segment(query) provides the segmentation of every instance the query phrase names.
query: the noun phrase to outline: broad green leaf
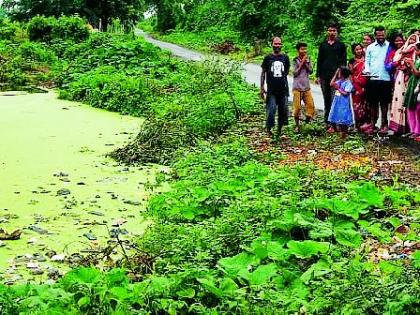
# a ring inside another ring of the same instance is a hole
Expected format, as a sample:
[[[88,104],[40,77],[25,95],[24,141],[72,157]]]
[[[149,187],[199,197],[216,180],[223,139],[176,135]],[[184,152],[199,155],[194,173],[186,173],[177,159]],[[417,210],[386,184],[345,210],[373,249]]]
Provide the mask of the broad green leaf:
[[[339,221],[335,223],[334,228],[334,236],[337,242],[342,245],[352,247],[358,247],[360,246],[362,242],[362,238],[360,234],[355,228],[354,224],[351,222],[341,221]]]
[[[315,209],[327,209],[333,213],[343,215],[352,218],[356,220],[363,211],[365,206],[361,203],[353,202],[355,201],[344,200],[337,198],[330,199],[321,199],[315,202]]]
[[[107,280],[110,286],[115,285],[127,284],[129,281],[129,280],[124,269],[116,268],[109,271],[106,276],[106,280]]]
[[[331,272],[330,265],[331,267],[330,262],[324,259],[322,259],[315,263],[309,268],[307,270],[300,278],[302,281],[306,282],[310,280],[324,275],[330,272]]]
[[[391,241],[390,231],[383,230],[380,223],[376,223],[370,224],[369,222],[362,220],[361,219],[358,223],[360,226],[366,230],[380,241],[386,243]]]
[[[276,261],[283,261],[288,259],[289,255],[289,254],[288,250],[284,248],[284,243],[276,241],[271,241],[267,243],[267,249],[268,257],[273,260]]]
[[[333,222],[329,221],[324,222],[320,221],[315,224],[313,224],[313,226],[309,233],[310,238],[315,239],[319,239],[330,238],[333,234],[333,228],[332,223]]]
[[[210,277],[206,278],[200,278],[196,280],[200,283],[201,283],[204,288],[218,297],[223,297],[223,291],[216,286],[214,278]]]
[[[221,259],[218,263],[224,270],[227,274],[231,276],[235,276],[238,275],[239,271],[244,270],[248,270],[250,267],[259,263],[259,259],[253,255],[244,252],[234,256]]]
[[[220,286],[220,288],[223,292],[225,295],[234,296],[235,291],[239,288],[238,287],[236,283],[230,278],[225,278],[221,281]]]
[[[177,295],[182,298],[190,298],[190,299],[194,298],[195,294],[195,290],[192,288],[188,288],[177,292]]]
[[[359,214],[361,213],[363,209],[363,205],[359,203],[337,199],[332,199],[332,204],[330,210],[335,213],[350,217],[356,220],[359,218]]]
[[[296,225],[294,219],[295,212],[291,209],[286,209],[280,219],[276,220],[273,220],[268,223],[268,225],[285,232],[288,232]]]
[[[372,207],[370,206],[379,207],[383,207],[384,197],[382,193],[379,190],[373,183],[369,182],[366,182],[360,185],[351,185],[350,188],[352,191],[356,193],[357,199],[361,202],[365,203],[367,207]]]
[[[382,260],[383,261],[380,261],[378,265],[381,271],[382,272],[387,275],[391,274],[398,275],[402,273],[403,269],[403,267],[394,263]]]
[[[391,218],[387,219],[387,223],[388,222],[395,228],[399,227],[402,223],[403,222],[399,219],[395,217],[389,217]]]
[[[155,294],[160,294],[166,292],[170,286],[170,281],[168,278],[161,276],[153,276],[155,277],[151,277],[150,280],[149,289]]]
[[[295,213],[293,217],[294,224],[295,224],[301,227],[305,227],[312,226],[314,220],[313,216],[310,215],[312,214]]]
[[[240,271],[240,276],[248,281],[250,285],[260,285],[265,284],[277,273],[278,269],[277,265],[273,263],[271,264],[259,266],[256,270],[251,273],[245,270],[244,269],[241,273]]]
[[[384,193],[384,197],[390,199],[394,207],[406,206],[410,206],[411,202],[409,201],[410,193],[407,191],[396,190],[390,187],[384,187],[383,189]]]
[[[83,308],[84,307],[90,304],[90,297],[88,296],[83,296],[83,297],[79,299],[77,303],[79,307]]]
[[[117,300],[122,301],[128,298],[130,295],[129,291],[124,287],[114,287],[109,290],[110,292]]]
[[[77,283],[84,284],[82,283],[91,284],[98,282],[101,279],[102,275],[100,271],[96,269],[92,268],[88,268],[82,267],[84,268],[79,268],[71,271],[64,277],[63,282],[68,283]]]
[[[250,248],[257,258],[261,259],[265,259],[267,256],[267,241],[258,239],[251,243],[251,247]]]
[[[310,240],[307,240],[303,241],[288,241],[287,245],[289,249],[289,253],[294,255],[298,258],[302,258],[303,259],[311,257],[316,255],[319,253],[323,253],[321,254],[328,252],[329,248],[329,243],[325,242],[318,242]]]

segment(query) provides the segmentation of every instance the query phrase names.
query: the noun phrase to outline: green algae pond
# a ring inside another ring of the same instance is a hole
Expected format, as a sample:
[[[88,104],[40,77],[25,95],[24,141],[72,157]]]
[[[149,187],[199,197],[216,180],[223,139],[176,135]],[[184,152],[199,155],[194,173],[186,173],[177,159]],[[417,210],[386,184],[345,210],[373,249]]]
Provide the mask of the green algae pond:
[[[9,283],[34,280],[46,281],[51,270],[62,273],[69,268],[62,261],[84,250],[105,246],[109,238],[109,231],[117,226],[127,239],[143,234],[148,223],[142,216],[149,193],[147,187],[154,179],[157,172],[166,171],[161,166],[123,166],[105,155],[111,151],[122,146],[136,135],[142,122],[140,118],[124,116],[77,103],[59,100],[53,92],[42,94],[26,94],[0,93],[0,233],[9,234],[17,230],[23,232],[17,240],[0,240],[0,282]]]

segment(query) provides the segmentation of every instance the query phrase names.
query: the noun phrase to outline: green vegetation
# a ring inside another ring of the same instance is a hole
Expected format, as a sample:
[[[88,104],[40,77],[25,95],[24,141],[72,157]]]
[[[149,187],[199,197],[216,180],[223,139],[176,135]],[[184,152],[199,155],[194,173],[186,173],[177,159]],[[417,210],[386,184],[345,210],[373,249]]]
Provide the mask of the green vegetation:
[[[6,12],[12,19],[20,21],[27,21],[38,15],[57,18],[63,15],[67,16],[76,14],[84,18],[96,27],[101,26],[103,30],[107,30],[113,19],[118,19],[127,31],[131,30],[134,25],[141,18],[141,13],[145,8],[143,0],[122,0],[124,1],[104,0],[95,1],[87,0],[31,0],[3,0],[1,6],[2,12]]]
[[[192,48],[207,52],[215,47],[229,42],[239,50],[233,50],[232,57],[242,59],[250,59],[268,52],[269,40],[273,35],[282,36],[284,45],[283,50],[289,54],[295,55],[294,45],[299,41],[304,41],[308,43],[310,57],[315,58],[319,42],[324,38],[327,24],[333,22],[341,26],[341,38],[349,45],[353,42],[360,42],[364,33],[372,33],[374,26],[381,24],[385,26],[389,32],[401,31],[406,34],[410,29],[420,27],[418,16],[420,8],[416,0],[399,2],[387,0],[380,1],[372,0],[357,0],[347,1],[325,0],[321,1],[309,0],[256,1],[252,0],[230,1],[232,0],[201,1],[177,0],[179,1],[156,1],[156,16],[141,24],[140,28],[146,26],[146,30],[156,32],[155,34],[166,40]]]
[[[259,143],[254,138],[261,125],[256,91],[244,84],[234,63],[212,59],[200,64],[178,61],[139,38],[121,34],[93,33],[86,40],[75,32],[65,41],[54,40],[54,28],[47,32],[46,25],[57,25],[59,21],[37,17],[24,27],[33,31],[30,42],[19,25],[5,20],[8,37],[0,42],[0,53],[9,67],[3,67],[1,81],[14,88],[29,84],[57,85],[62,98],[84,102],[93,106],[132,115],[145,116],[146,120],[136,140],[131,144],[114,152],[113,156],[125,162],[157,162],[172,165],[171,175],[162,174],[160,181],[170,181],[170,190],[150,198],[147,215],[154,222],[137,242],[137,256],[124,265],[127,269],[96,270],[93,266],[76,268],[54,284],[0,286],[0,313],[13,314],[220,314],[275,314],[282,313],[323,314],[414,314],[419,307],[419,252],[413,244],[419,241],[420,193],[414,181],[406,185],[396,172],[391,180],[375,180],[372,165],[330,169],[317,163],[323,154],[359,156],[354,149],[373,150],[357,135],[346,141],[329,136],[316,124],[307,126],[301,135],[296,135],[288,128],[289,142]],[[262,16],[250,1],[240,1],[232,7],[247,13],[236,17],[243,27],[261,19],[285,3],[261,2],[270,4]],[[286,163],[291,152],[299,150],[298,144],[304,144],[319,156],[311,161]],[[214,2],[204,2],[208,7],[199,20],[205,26],[204,17]],[[266,34],[269,23],[251,35]],[[406,170],[412,166],[410,160],[404,160]],[[15,83],[14,70],[22,79]],[[171,10],[179,9],[174,1]],[[279,30],[287,24],[276,24]]]
[[[200,139],[206,139],[219,135],[228,127],[236,122],[244,114],[255,112],[257,102],[254,91],[243,84],[236,64],[214,60],[209,60],[201,64],[186,63],[173,58],[139,38],[134,38],[130,35],[97,33],[93,33],[85,40],[85,27],[80,18],[74,17],[50,18],[36,17],[27,24],[29,39],[0,42],[1,53],[5,62],[2,68],[1,82],[5,84],[4,89],[16,89],[31,86],[46,85],[58,85],[61,98],[83,102],[96,107],[131,115],[148,117],[135,143],[116,152],[114,156],[127,161],[134,161],[168,163],[179,147],[187,148]],[[62,34],[67,40],[63,42],[56,38],[57,31],[65,27],[74,31]]]
[[[328,314],[334,313],[363,314],[412,314],[418,307],[419,288],[418,283],[419,268],[418,254],[413,255],[413,261],[402,258],[376,263],[369,258],[377,249],[370,240],[377,240],[379,249],[393,243],[392,237],[396,236],[406,241],[418,241],[420,193],[401,186],[377,188],[373,182],[356,180],[344,172],[329,172],[310,165],[282,166],[269,166],[265,158],[250,151],[245,139],[232,135],[223,138],[219,144],[200,144],[193,152],[187,153],[174,164],[171,188],[170,192],[154,196],[150,201],[148,212],[155,222],[138,244],[140,251],[153,258],[153,273],[137,275],[137,282],[130,281],[123,270],[114,269],[106,273],[84,268],[74,270],[53,286],[26,285],[0,289],[4,309],[9,315],[23,311],[42,314],[48,308],[78,313],[102,312],[119,314],[142,313],[201,313],[206,314],[227,313],[274,314],[280,309],[287,313],[296,312]],[[410,225],[410,232],[402,234],[398,227],[404,224]]]

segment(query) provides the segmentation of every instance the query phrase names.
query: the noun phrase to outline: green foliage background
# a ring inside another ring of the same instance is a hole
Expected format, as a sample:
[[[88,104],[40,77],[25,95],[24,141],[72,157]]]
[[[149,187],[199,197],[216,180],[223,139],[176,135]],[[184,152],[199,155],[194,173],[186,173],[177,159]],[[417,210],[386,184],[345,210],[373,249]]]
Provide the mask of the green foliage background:
[[[330,23],[336,23],[340,28],[340,38],[350,47],[350,43],[361,42],[362,36],[366,33],[372,34],[375,26],[382,25],[386,27],[389,35],[394,32],[401,32],[407,34],[411,29],[420,28],[420,22],[418,18],[420,11],[420,3],[415,0],[400,1],[384,0],[324,0],[320,1],[310,0],[241,0],[237,1],[225,0],[212,1],[208,0],[198,1],[191,0],[157,1],[150,0],[149,4],[154,4],[156,15],[146,23],[141,24],[142,28],[158,31],[165,40],[181,44],[188,47],[210,52],[215,45],[231,41],[241,51],[233,54],[233,57],[241,59],[258,57],[261,53],[269,52],[269,48],[260,52],[259,46],[267,47],[272,36],[282,36],[284,45],[283,50],[289,54],[294,55],[295,51],[294,47],[298,41],[303,41],[309,44],[309,54],[312,59],[316,58],[317,47],[326,34],[326,26]]]

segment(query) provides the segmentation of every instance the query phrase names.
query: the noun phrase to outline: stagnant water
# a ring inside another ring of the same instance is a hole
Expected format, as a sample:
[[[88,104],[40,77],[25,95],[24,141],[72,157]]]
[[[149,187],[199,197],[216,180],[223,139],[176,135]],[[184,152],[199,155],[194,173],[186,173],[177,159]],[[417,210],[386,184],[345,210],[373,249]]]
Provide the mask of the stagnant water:
[[[163,170],[157,167],[136,167],[120,165],[104,155],[125,143],[138,132],[142,119],[120,115],[73,102],[58,100],[54,93],[10,96],[0,95],[0,228],[9,233],[17,229],[23,230],[19,240],[8,240],[0,242],[0,282],[9,283],[33,278],[39,281],[46,280],[48,272],[53,269],[65,270],[66,266],[51,261],[50,257],[56,252],[55,259],[70,255],[81,250],[105,245],[108,239],[108,230],[112,229],[114,221],[125,222],[120,228],[129,233],[126,237],[141,235],[148,223],[144,220],[142,213],[148,194],[145,185],[152,181],[156,173]],[[43,273],[35,277],[33,273]]]

